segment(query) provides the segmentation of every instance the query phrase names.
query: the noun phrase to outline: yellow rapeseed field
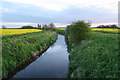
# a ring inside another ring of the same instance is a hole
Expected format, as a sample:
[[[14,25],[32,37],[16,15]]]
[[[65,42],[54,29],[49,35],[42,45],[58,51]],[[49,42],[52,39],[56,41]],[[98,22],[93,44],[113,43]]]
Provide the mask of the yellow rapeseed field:
[[[93,31],[101,31],[114,32],[119,32],[120,30],[120,29],[116,29],[108,28],[92,28]]]
[[[20,34],[24,34],[29,33],[42,31],[43,30],[35,29],[0,29],[0,32],[3,34],[1,36],[11,35]]]
[[[2,35],[0,35],[1,36],[9,35],[22,34],[29,33],[42,31],[43,30],[35,29],[0,29],[0,33],[2,33]],[[102,31],[115,32],[119,32],[120,30],[120,29],[116,29],[106,28],[91,28],[91,30],[96,31]],[[62,30],[66,29],[64,28],[58,28],[56,29]]]
[[[120,29],[116,29],[108,28],[91,28],[92,31],[101,31],[114,32],[119,32],[120,30]],[[64,28],[58,28],[56,29],[62,30],[66,29]]]

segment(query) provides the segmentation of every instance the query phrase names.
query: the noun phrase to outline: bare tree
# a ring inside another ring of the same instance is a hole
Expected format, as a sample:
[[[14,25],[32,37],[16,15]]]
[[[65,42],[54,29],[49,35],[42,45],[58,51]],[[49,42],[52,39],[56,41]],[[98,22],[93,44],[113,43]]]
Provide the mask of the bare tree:
[[[38,29],[41,29],[41,25],[39,23],[38,25]]]

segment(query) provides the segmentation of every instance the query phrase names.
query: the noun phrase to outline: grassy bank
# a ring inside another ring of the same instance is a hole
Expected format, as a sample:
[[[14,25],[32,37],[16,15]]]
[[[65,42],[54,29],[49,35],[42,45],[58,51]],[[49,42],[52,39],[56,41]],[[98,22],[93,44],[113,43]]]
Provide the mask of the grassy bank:
[[[26,61],[31,59],[36,58],[36,56],[40,54],[44,51],[51,45],[55,42],[57,38],[57,34],[55,32],[45,31],[40,31],[42,32],[37,32],[31,33],[24,35],[15,36],[14,38],[14,36],[6,38],[6,36],[2,41],[2,74],[4,78],[8,73],[12,72],[17,68],[15,67],[22,66],[20,65],[26,62]]]
[[[68,77],[73,78],[116,78],[120,77],[118,74],[120,73],[119,68],[118,70],[118,65],[119,61],[118,54],[119,50],[118,49],[118,34],[113,34],[97,32],[92,32],[91,36],[88,38],[80,42],[75,45],[72,43],[68,45],[68,50],[70,53],[69,59],[70,61],[69,69],[68,73]]]

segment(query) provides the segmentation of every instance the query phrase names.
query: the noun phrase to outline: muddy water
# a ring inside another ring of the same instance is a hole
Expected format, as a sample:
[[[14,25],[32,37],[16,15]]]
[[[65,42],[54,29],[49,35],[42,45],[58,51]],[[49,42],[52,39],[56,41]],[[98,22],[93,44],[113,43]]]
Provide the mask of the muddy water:
[[[47,48],[49,49],[45,51],[47,52],[45,52],[38,58],[33,62],[27,66],[27,67],[22,70],[18,72],[15,75],[14,74],[12,78],[65,78],[67,74],[69,61],[68,59],[69,53],[67,51],[67,46],[65,42],[64,36],[60,35],[58,35],[58,38],[56,42],[49,48]]]

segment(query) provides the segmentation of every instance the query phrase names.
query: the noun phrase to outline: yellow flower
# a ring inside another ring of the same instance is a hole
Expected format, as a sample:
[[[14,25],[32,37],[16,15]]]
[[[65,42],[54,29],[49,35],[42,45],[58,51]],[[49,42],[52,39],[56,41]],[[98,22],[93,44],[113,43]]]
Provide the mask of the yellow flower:
[[[0,35],[1,36],[9,35],[22,34],[29,33],[42,31],[43,30],[35,29],[0,29],[0,33],[2,33],[2,35]]]
[[[116,29],[112,28],[114,29],[110,28],[92,28],[93,31],[102,31],[115,32],[119,32],[120,30],[120,29]]]

